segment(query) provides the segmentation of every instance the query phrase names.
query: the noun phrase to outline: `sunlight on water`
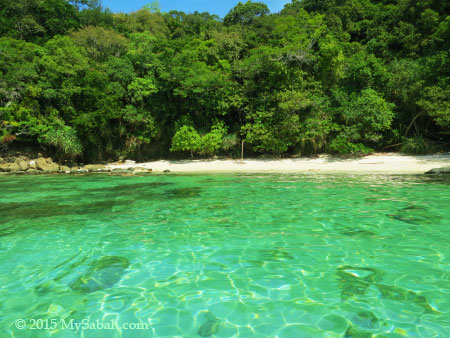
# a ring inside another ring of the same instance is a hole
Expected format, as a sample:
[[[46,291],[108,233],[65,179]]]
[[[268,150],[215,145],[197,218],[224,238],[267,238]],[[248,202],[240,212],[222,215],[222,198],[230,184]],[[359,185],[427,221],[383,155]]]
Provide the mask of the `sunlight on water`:
[[[449,247],[450,181],[414,176],[375,176],[275,174],[224,174],[220,175],[161,175],[137,177],[79,176],[0,177],[0,332],[2,337],[338,337],[450,337],[450,251]],[[26,327],[21,329],[17,319],[22,319]]]

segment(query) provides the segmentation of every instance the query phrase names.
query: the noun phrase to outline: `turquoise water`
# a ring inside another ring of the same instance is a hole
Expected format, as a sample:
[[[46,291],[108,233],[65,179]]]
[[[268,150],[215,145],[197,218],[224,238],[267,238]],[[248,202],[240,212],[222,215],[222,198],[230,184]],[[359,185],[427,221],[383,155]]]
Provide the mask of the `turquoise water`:
[[[164,175],[127,177],[98,175],[78,176],[0,177],[0,337],[341,337],[450,337],[450,251],[449,247],[450,181],[416,176],[354,176],[283,174],[224,174],[220,175]]]

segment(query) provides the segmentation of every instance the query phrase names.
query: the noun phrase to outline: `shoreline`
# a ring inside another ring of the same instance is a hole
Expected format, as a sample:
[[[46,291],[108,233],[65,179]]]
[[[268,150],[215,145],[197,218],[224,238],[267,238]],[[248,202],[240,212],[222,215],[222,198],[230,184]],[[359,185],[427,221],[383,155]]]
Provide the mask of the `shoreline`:
[[[377,153],[367,156],[347,159],[328,155],[320,155],[315,158],[261,159],[244,159],[243,161],[234,159],[170,160],[163,160],[140,163],[129,161],[119,164],[115,163],[106,165],[108,170],[133,168],[139,170],[151,170],[156,173],[167,171],[178,173],[194,173],[261,172],[326,173],[379,173],[402,174],[422,174],[432,169],[450,166],[450,153],[430,155],[401,155],[394,153]]]
[[[9,175],[67,174],[107,173],[121,175],[172,173],[198,174],[203,173],[207,174],[222,173],[296,173],[319,174],[423,174],[450,174],[450,153],[427,155],[403,155],[396,153],[377,153],[367,156],[346,158],[337,156],[325,155],[320,155],[316,157],[305,157],[278,159],[233,159],[165,160],[161,160],[139,163],[129,160],[117,163],[78,165],[69,167],[53,162],[51,158],[45,158],[41,157],[34,160],[27,159],[22,156],[15,158],[14,162],[0,164],[0,176]]]

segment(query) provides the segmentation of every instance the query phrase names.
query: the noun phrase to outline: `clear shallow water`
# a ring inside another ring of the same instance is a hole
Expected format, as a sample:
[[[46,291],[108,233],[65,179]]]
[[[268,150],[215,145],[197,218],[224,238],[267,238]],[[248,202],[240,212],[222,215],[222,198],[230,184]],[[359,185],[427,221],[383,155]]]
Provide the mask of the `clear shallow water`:
[[[167,175],[139,177],[75,176],[0,177],[0,337],[307,337],[450,337],[450,331],[450,182],[431,178],[407,176],[350,176],[282,174]],[[88,326],[78,331],[62,326],[70,321]],[[14,325],[17,319],[24,319],[28,328],[20,330]],[[115,326],[110,330],[97,329],[112,322]],[[135,329],[140,322],[149,326]]]

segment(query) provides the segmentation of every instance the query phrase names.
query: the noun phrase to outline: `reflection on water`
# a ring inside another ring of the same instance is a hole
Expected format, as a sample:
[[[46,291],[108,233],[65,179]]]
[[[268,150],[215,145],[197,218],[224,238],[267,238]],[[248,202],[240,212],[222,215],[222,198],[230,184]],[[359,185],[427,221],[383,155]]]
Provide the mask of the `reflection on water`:
[[[450,337],[449,231],[450,191],[446,180],[417,176],[347,176],[291,174],[224,174],[220,175],[158,175],[141,177],[77,176],[0,177],[0,257],[1,261],[0,330],[2,337],[318,337]],[[82,329],[78,332],[60,327],[54,329],[20,330],[14,326],[16,318],[111,323],[118,326],[109,331]],[[149,324],[146,330],[118,330],[124,323]]]

